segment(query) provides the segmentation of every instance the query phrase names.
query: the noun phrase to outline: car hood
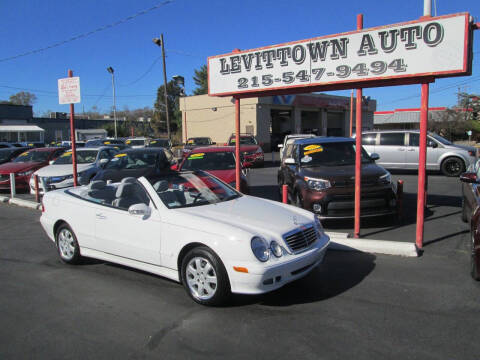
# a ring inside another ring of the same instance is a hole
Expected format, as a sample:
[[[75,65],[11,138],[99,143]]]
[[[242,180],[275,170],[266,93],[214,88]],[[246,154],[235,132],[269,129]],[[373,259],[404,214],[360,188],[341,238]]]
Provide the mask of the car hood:
[[[189,225],[203,231],[213,231],[218,232],[227,237],[235,236],[231,231],[232,227],[249,233],[252,235],[258,234],[264,236],[276,237],[280,234],[284,234],[303,225],[313,223],[314,219],[313,214],[302,209],[276,202],[245,195],[236,199],[220,203],[188,208],[177,209],[184,216],[172,216],[171,220],[177,222],[181,226]],[[206,225],[206,221],[211,221],[212,227]]]
[[[240,151],[243,152],[253,152],[257,151],[260,147],[260,149],[262,148],[258,145],[240,145]]]
[[[108,180],[112,180],[112,182],[120,182],[123,178],[130,177],[138,178],[144,176],[149,176],[155,173],[155,168],[142,168],[138,169],[110,169],[102,170],[95,176],[94,180],[102,180],[106,181]]]
[[[477,148],[476,148],[472,146],[464,145],[454,144],[450,144],[452,145],[448,145],[448,147],[464,149],[463,150],[471,151],[475,153],[477,152]]]
[[[35,169],[41,166],[42,166],[43,163],[39,162],[32,162],[18,163],[11,162],[0,165],[0,173],[5,174],[11,173],[14,172],[18,172],[27,171],[31,169]]]
[[[348,179],[354,179],[355,173],[355,165],[346,165],[344,166],[319,166],[313,167],[301,168],[299,175],[303,177],[304,176],[315,178],[327,179],[333,183],[341,181]],[[361,168],[362,174],[362,180],[371,179],[377,179],[381,176],[387,173],[387,171],[381,167],[373,163],[368,164],[363,164]]]
[[[204,170],[207,172],[218,178],[224,182],[229,183],[234,182],[236,179],[236,173],[234,169],[233,170],[229,169],[230,170]]]
[[[44,177],[59,176],[64,176],[73,174],[73,168],[72,164],[63,164],[59,165],[49,165],[37,171],[36,175]],[[77,173],[84,171],[94,166],[94,164],[77,164]]]

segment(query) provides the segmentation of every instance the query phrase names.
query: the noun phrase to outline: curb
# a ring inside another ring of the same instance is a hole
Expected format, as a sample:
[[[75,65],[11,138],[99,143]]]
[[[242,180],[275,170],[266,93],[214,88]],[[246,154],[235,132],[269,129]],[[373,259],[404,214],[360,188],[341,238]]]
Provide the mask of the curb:
[[[7,197],[9,205],[10,204],[13,204],[18,206],[25,207],[37,210],[41,207],[41,204],[27,200],[25,200],[17,198],[13,198],[9,199]]]
[[[327,232],[331,240],[329,247],[330,250],[349,251],[357,251],[382,254],[409,257],[419,257],[415,244],[413,243],[383,240],[363,239],[354,239],[348,238],[348,234],[344,233],[335,233]]]

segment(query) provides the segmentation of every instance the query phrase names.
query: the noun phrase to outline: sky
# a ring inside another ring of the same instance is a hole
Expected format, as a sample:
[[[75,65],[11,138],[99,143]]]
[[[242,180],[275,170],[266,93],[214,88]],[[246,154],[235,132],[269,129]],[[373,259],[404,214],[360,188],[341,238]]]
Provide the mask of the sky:
[[[325,1],[313,0],[242,0],[234,2],[219,0],[135,0],[0,0],[0,100],[8,100],[9,96],[20,91],[30,91],[38,97],[34,105],[34,114],[40,115],[49,111],[69,112],[68,105],[58,105],[57,80],[67,76],[68,69],[72,69],[75,76],[80,76],[82,102],[75,107],[75,112],[90,111],[95,105],[101,112],[110,112],[113,102],[111,76],[105,68],[112,66],[115,72],[117,109],[153,107],[158,87],[163,83],[161,49],[151,41],[163,33],[165,42],[167,76],[169,80],[175,75],[184,75],[187,95],[196,87],[193,81],[194,70],[206,64],[208,56],[228,53],[235,49],[249,49],[355,30],[357,14],[364,14],[364,29],[418,19],[423,13],[423,0],[364,0]],[[440,79],[430,85],[430,107],[456,105],[458,90],[480,94],[480,29],[474,33],[474,54],[472,76]],[[377,111],[403,108],[416,108],[420,106],[420,85],[364,89],[363,94],[377,100]],[[443,15],[468,11],[476,22],[480,22],[480,0],[434,0],[432,15]],[[329,94],[350,96],[349,91],[329,92]]]

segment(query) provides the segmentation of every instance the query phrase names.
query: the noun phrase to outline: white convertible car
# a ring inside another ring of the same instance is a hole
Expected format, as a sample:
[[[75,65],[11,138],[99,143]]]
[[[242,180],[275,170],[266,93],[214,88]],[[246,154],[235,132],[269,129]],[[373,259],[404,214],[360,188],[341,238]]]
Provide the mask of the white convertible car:
[[[211,175],[201,171],[188,172],[170,172],[160,176],[139,179],[125,178],[121,183],[107,184],[102,181],[94,181],[87,186],[49,192],[44,195],[41,223],[47,234],[56,244],[60,257],[64,262],[72,264],[79,262],[82,256],[99,259],[124,265],[166,277],[182,283],[188,293],[196,302],[206,305],[218,305],[226,301],[230,293],[257,294],[274,290],[307,274],[323,260],[329,241],[320,223],[312,213],[289,205],[249,196],[243,195]]]

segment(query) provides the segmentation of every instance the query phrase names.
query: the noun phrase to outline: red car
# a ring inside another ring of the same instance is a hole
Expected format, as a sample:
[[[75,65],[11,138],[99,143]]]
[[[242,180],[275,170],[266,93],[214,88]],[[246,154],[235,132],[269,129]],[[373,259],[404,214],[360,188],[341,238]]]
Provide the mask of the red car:
[[[245,167],[264,167],[264,153],[260,145],[257,141],[253,135],[247,134],[246,135],[242,134],[240,137],[240,151],[242,155],[245,162]],[[235,146],[236,138],[235,134],[232,134],[229,139],[226,145],[231,146]]]
[[[179,165],[174,165],[172,168],[179,171],[188,170],[203,170],[213,175],[231,186],[235,188],[236,184],[236,176],[235,147],[199,147],[194,149],[187,155],[183,158]],[[248,183],[242,172],[241,176],[240,191],[245,194],[249,193]]]
[[[10,189],[10,173],[15,173],[15,181],[16,189],[29,189],[29,181],[33,172],[49,164],[49,161],[54,160],[66,150],[62,148],[35,148],[24,152],[17,157],[13,161],[0,165],[0,189]]]

